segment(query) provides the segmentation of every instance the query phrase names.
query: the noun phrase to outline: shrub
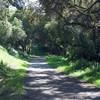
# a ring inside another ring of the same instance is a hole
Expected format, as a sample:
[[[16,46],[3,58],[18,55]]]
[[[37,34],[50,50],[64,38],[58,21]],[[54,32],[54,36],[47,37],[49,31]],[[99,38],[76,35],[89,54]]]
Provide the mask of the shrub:
[[[0,76],[3,77],[7,77],[10,70],[11,69],[7,67],[7,64],[4,64],[2,60],[0,63]]]
[[[15,41],[20,40],[26,37],[26,34],[24,30],[18,27],[15,27],[14,25],[13,29],[13,33],[12,37],[14,40]]]
[[[6,41],[12,34],[12,25],[7,21],[1,21],[0,19],[0,39],[4,41],[5,40]]]

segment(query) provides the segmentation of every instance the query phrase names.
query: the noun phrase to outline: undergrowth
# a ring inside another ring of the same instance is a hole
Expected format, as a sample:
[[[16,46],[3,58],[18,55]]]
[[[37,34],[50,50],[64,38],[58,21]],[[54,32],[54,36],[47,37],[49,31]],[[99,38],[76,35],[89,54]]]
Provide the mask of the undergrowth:
[[[84,80],[90,83],[94,84],[98,87],[100,87],[100,63],[91,61],[88,61],[82,58],[83,59],[74,60],[74,61],[70,59],[60,56],[47,56],[46,59],[49,65],[52,66],[52,67],[57,69],[57,71],[62,72],[63,72],[67,75],[79,78],[79,79]]]

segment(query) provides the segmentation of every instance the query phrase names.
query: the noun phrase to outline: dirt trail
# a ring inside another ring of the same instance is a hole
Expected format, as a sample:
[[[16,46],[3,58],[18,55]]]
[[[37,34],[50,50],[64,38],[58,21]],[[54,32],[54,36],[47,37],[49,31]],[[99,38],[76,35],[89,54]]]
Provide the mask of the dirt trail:
[[[34,57],[32,63],[30,63],[30,67],[26,70],[28,70],[28,75],[25,81],[25,85],[24,87],[26,91],[26,93],[23,99],[24,100],[100,100],[100,89],[98,89],[91,85],[84,82],[80,82],[79,80],[72,78],[70,78],[62,74],[56,72],[55,69],[49,67],[49,66],[45,61],[43,57]]]

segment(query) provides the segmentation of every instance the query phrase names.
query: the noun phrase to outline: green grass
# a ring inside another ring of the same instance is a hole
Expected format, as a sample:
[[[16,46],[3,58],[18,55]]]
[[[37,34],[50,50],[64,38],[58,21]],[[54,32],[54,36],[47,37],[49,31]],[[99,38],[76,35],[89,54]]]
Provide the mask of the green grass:
[[[57,71],[59,72],[63,72],[67,75],[74,77],[76,77],[82,80],[84,80],[90,83],[94,84],[98,87],[100,87],[100,64],[96,62],[90,62],[84,59],[76,60],[77,61],[72,61],[67,58],[65,58],[61,56],[47,56],[46,59],[48,63],[51,67],[56,68]]]
[[[0,47],[0,61],[2,61],[12,68],[13,69],[18,69],[25,68],[26,65],[27,67],[27,61],[21,59],[16,57],[9,54],[6,49],[1,46]]]
[[[26,67],[28,66],[28,62],[27,59],[23,58],[25,59],[19,58],[21,57],[16,57],[10,54],[9,53],[6,49],[1,46],[0,47],[0,100],[20,100],[24,92],[25,92],[23,86],[24,79],[26,75]]]
[[[23,82],[24,78],[26,75],[26,71],[24,69],[20,69],[14,70],[12,69],[8,66],[2,62],[0,62],[0,80],[1,78],[0,85],[0,100],[19,100],[17,99],[16,99],[17,95],[20,100],[21,97],[24,93],[25,92],[23,86]]]

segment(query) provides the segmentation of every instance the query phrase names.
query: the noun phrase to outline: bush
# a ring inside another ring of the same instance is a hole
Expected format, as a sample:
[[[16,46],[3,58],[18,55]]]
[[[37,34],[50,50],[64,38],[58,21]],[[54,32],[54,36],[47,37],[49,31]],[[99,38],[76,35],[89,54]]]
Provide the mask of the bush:
[[[90,65],[88,61],[84,59],[80,58],[82,59],[77,60],[73,63],[72,68],[75,70],[80,70],[80,69],[84,70],[86,68],[90,67]]]
[[[11,69],[7,67],[7,64],[4,64],[2,60],[0,63],[0,77],[7,77],[10,70]]]
[[[14,25],[13,30],[13,35],[11,36],[13,39],[15,41],[23,39],[26,37],[26,34],[24,30],[18,27],[15,27]]]
[[[14,99],[14,95],[16,97],[16,95],[17,95],[21,96],[22,94],[23,92],[24,94],[23,84],[23,80],[25,76],[25,70],[14,70],[9,68],[9,66],[7,66],[7,65],[2,62],[4,61],[1,61],[0,64],[0,100],[10,100]],[[12,93],[13,95],[11,95]]]
[[[5,40],[6,41],[12,34],[12,25],[7,21],[1,21],[0,19],[0,39],[4,41]]]
[[[9,54],[14,55],[12,56],[18,57],[19,56],[18,51],[17,52],[14,48],[8,47],[7,49]]]

